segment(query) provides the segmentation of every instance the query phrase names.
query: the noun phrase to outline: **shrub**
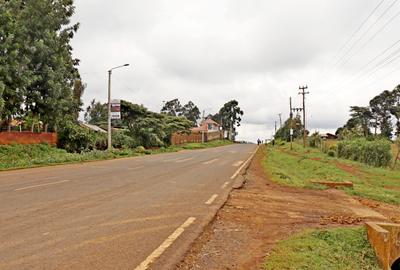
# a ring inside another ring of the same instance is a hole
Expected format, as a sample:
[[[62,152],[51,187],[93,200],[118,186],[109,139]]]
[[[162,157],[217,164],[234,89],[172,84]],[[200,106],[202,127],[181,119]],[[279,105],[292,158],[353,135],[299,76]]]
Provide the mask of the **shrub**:
[[[309,139],[309,146],[312,147],[316,148],[320,147],[321,143],[321,138],[319,133],[317,132],[316,132],[310,136]]]
[[[333,157],[335,157],[335,153],[336,154],[334,150],[330,150],[327,152],[328,156]]]
[[[58,131],[58,147],[62,148],[70,152],[77,152],[79,153],[85,150],[91,150],[95,148],[96,139],[94,133],[82,127],[71,121],[66,121]]]
[[[147,150],[142,146],[137,146],[139,147],[136,147],[135,151],[139,153],[143,153]]]
[[[369,141],[363,138],[358,139],[340,141],[337,146],[338,150],[338,157],[352,160],[361,162],[372,166],[379,167],[388,166],[392,159],[391,146],[391,142],[387,140],[383,139]]]
[[[114,148],[125,149],[131,148],[132,149],[136,147],[138,145],[136,140],[132,137],[127,134],[126,132],[122,131],[118,131],[114,133],[113,134],[113,146]]]

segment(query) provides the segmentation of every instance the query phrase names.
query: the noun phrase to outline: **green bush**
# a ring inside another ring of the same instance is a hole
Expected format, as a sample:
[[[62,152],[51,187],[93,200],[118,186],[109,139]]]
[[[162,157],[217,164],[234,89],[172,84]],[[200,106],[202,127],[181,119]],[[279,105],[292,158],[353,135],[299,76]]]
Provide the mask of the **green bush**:
[[[113,134],[112,142],[114,148],[123,149],[131,149],[135,148],[138,144],[136,140],[132,137],[128,135],[125,131],[118,131],[114,133]]]
[[[339,142],[337,147],[338,151],[338,157],[352,160],[364,163],[371,166],[380,167],[388,166],[392,160],[391,143],[390,141],[383,139],[369,141],[363,138],[358,139],[350,140],[344,140]]]
[[[319,148],[321,144],[321,138],[319,133],[317,132],[313,134],[309,137],[309,146],[315,148]]]
[[[96,142],[96,137],[95,133],[87,129],[82,127],[75,123],[71,121],[66,121],[61,127],[58,132],[58,147],[62,148],[70,152],[77,152],[79,153],[86,150],[91,150],[95,148]]]
[[[335,157],[335,153],[336,154],[334,150],[330,150],[327,152],[328,156],[333,157]]]

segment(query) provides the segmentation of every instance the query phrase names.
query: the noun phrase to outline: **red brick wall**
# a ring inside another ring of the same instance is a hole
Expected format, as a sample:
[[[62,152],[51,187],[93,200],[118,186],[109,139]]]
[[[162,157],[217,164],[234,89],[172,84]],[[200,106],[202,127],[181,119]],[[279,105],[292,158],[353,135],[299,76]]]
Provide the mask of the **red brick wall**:
[[[195,132],[197,133],[185,134],[180,134],[176,133],[172,135],[171,140],[171,144],[174,145],[178,145],[188,143],[198,143],[202,142],[202,136],[201,132]],[[222,132],[214,132],[210,133],[206,133],[204,134],[204,138],[205,142],[213,140],[222,139]]]
[[[0,132],[0,145],[17,143],[15,144],[32,144],[47,143],[51,145],[56,145],[57,141],[57,134],[55,133],[42,133],[22,132]]]

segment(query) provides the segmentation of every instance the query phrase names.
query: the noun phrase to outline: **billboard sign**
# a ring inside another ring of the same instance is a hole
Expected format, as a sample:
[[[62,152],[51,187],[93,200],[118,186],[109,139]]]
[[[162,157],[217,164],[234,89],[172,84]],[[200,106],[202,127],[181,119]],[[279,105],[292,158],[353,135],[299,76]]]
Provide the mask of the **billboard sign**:
[[[111,101],[111,119],[117,120],[115,119],[121,119],[121,104],[120,100],[115,99]]]

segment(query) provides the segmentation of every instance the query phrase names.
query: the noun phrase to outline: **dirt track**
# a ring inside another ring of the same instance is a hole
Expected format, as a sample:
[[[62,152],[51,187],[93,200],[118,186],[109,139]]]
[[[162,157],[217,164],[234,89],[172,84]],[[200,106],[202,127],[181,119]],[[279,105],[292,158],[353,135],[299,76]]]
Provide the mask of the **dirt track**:
[[[192,247],[178,269],[260,269],[271,250],[278,241],[306,228],[324,228],[338,226],[353,226],[371,220],[386,220],[385,215],[400,216],[400,208],[370,201],[353,199],[341,191],[332,189],[323,191],[294,188],[280,186],[268,180],[261,166],[261,159],[266,151],[263,147],[256,155],[248,170],[246,177],[247,181],[243,188],[232,192],[226,204],[219,212],[215,220]]]

